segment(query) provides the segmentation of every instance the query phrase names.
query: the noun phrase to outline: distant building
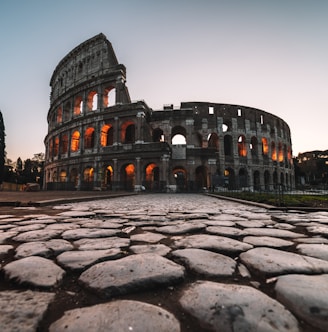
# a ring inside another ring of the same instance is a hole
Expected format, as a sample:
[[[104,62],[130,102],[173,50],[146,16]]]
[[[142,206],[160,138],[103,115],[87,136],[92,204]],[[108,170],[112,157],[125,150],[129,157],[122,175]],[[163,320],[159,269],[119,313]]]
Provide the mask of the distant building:
[[[48,133],[44,140],[46,149],[44,185],[46,189],[111,190],[190,191],[212,190],[219,188],[261,190],[272,190],[279,185],[289,188],[294,187],[294,169],[292,161],[292,147],[290,129],[286,122],[278,117],[265,111],[245,106],[205,102],[183,102],[178,109],[169,104],[160,110],[153,110],[143,101],[132,102],[126,84],[126,70],[124,65],[118,63],[111,44],[102,33],[79,45],[60,61],[55,69],[50,81],[51,91],[48,118]]]
[[[324,189],[328,189],[328,150],[322,151],[316,150],[298,154],[298,155],[295,159],[295,171],[296,185],[299,187],[308,187]]]

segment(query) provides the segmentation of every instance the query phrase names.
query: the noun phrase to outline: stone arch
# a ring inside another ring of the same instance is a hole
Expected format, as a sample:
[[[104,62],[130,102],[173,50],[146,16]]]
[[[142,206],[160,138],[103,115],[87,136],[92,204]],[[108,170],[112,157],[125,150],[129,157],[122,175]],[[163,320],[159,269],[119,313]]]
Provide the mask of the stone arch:
[[[173,145],[180,144],[186,144],[187,142],[186,134],[186,130],[184,127],[180,126],[176,126],[172,128],[171,135],[171,144]],[[180,142],[181,139],[181,143]]]
[[[260,183],[260,172],[257,170],[255,170],[253,174],[253,182],[254,190],[259,191],[261,190]]]
[[[67,154],[68,152],[68,134],[65,133],[61,135],[61,141],[60,145],[61,150],[61,154]]]
[[[277,152],[275,142],[271,142],[271,158],[273,161],[277,161]]]
[[[66,170],[62,169],[61,170],[59,176],[59,182],[66,182],[67,180],[67,174]]]
[[[78,131],[74,131],[71,138],[71,151],[74,152],[78,151],[80,148],[80,132]]]
[[[267,156],[269,152],[269,147],[267,138],[263,137],[262,140],[262,152],[263,156]]]
[[[75,116],[79,115],[83,113],[83,100],[82,96],[77,96],[76,98],[75,96],[74,107],[74,114]]]
[[[102,186],[102,187],[106,189],[110,189],[112,188],[113,170],[112,166],[110,165],[108,165],[104,167],[103,179]]]
[[[217,134],[215,133],[211,133],[208,137],[208,147],[211,148],[215,148],[216,151],[220,150],[219,149],[219,139]]]
[[[53,154],[53,156],[58,156],[59,152],[59,138],[57,135],[54,139]]]
[[[152,138],[153,142],[160,142],[164,141],[164,133],[162,129],[160,128],[155,128],[152,132]]]
[[[184,167],[178,166],[173,169],[173,174],[176,184],[177,192],[182,192],[186,190],[187,178],[187,172]]]
[[[229,167],[224,170],[224,186],[230,190],[235,189],[236,189],[236,181],[235,174],[234,170],[230,167]]]
[[[144,185],[147,190],[158,190],[159,188],[160,174],[158,165],[155,163],[150,163],[145,167],[145,171],[144,178],[145,180]]]
[[[62,123],[63,119],[63,111],[61,107],[60,106],[57,110],[57,124],[58,124]]]
[[[111,86],[104,89],[103,100],[103,107],[110,107],[115,105],[116,103],[116,89],[113,87]]]
[[[93,111],[97,109],[98,105],[98,96],[97,91],[93,90],[91,91],[90,91],[87,97],[87,110],[89,111]]]
[[[135,168],[134,164],[130,163],[131,164],[124,164],[121,169],[120,176],[121,174],[121,182],[124,190],[132,191],[134,190],[135,182]]]
[[[238,175],[239,183],[239,188],[247,188],[248,186],[248,177],[247,170],[245,168],[241,168],[239,171]]]
[[[232,157],[233,153],[232,136],[230,135],[225,135],[224,138],[224,153],[226,157]]]
[[[270,190],[271,180],[270,172],[267,170],[265,170],[264,173],[264,187],[266,191],[269,191]]]
[[[85,130],[84,139],[84,148],[86,149],[90,149],[94,148],[95,140],[95,131],[93,127],[89,127]]]
[[[65,104],[63,112],[63,122],[66,122],[70,120],[71,106],[71,102],[69,101],[68,100]]]
[[[109,146],[113,145],[113,141],[114,137],[113,128],[111,124],[104,124],[101,129],[100,142],[101,146],[106,147],[104,146]]]
[[[284,158],[283,149],[282,143],[280,141],[278,144],[278,160],[279,162],[283,162]]]
[[[195,170],[195,182],[196,190],[199,191],[203,190],[203,188],[208,188],[208,172],[206,167],[202,165],[200,166],[198,166]]]
[[[252,157],[256,158],[257,156],[258,158],[258,140],[256,136],[252,136],[251,139],[250,148]]]
[[[244,135],[240,135],[238,138],[238,155],[241,157],[246,157],[247,155],[246,138]]]
[[[135,141],[135,125],[133,121],[127,121],[123,123],[121,127],[121,141],[126,144],[129,143],[134,143]]]

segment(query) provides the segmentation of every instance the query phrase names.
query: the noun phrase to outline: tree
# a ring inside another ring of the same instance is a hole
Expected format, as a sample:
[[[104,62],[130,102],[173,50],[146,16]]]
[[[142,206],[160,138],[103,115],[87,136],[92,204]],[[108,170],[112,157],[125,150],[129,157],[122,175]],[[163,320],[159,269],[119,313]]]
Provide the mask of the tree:
[[[4,178],[5,156],[5,128],[2,113],[0,110],[0,185],[2,185]]]

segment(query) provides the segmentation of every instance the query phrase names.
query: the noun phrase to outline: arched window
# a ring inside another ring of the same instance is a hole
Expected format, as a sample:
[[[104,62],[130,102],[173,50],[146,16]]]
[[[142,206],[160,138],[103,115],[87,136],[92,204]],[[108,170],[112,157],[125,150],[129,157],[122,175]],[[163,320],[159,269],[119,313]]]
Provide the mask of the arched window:
[[[240,135],[238,138],[238,155],[242,157],[246,157],[247,155],[246,139],[244,135]]]
[[[92,167],[88,167],[84,170],[83,175],[83,180],[86,182],[91,182],[93,181],[94,169]]]
[[[63,117],[63,121],[65,122],[69,120],[70,118],[71,104],[70,102],[66,102],[65,107],[64,105]]]
[[[180,126],[175,126],[177,127],[172,128],[171,135],[171,144],[174,145],[182,145],[186,144],[186,130],[184,127]]]
[[[216,148],[216,150],[219,150],[219,141],[218,137],[216,133],[213,133],[209,135],[208,140],[208,147],[212,148]]]
[[[106,124],[102,127],[101,131],[101,135],[100,140],[101,146],[108,146],[113,145],[113,129],[111,125],[107,124]]]
[[[253,157],[257,157],[258,155],[258,141],[256,137],[254,135],[251,139],[250,150],[251,150],[251,154]]]
[[[59,176],[59,181],[62,182],[66,182],[67,176],[67,174],[65,170],[61,170]]]
[[[177,134],[172,137],[172,145],[184,145],[186,144],[186,140],[185,136],[184,136],[181,134]]]
[[[74,108],[74,115],[79,115],[83,113],[83,98],[81,96],[77,96],[75,99]]]
[[[265,156],[267,156],[269,151],[268,142],[266,138],[262,138],[262,154]]]
[[[57,135],[54,140],[54,144],[53,153],[54,156],[58,156],[59,150],[59,138]]]
[[[277,154],[276,147],[274,142],[272,142],[271,145],[271,157],[273,161],[277,161]]]
[[[134,143],[135,141],[135,126],[133,122],[132,121],[128,121],[124,123],[121,128],[121,141],[124,143]]]
[[[103,100],[103,107],[110,107],[115,105],[116,101],[116,89],[112,87],[111,87],[104,89]]]
[[[97,109],[98,105],[98,96],[96,91],[92,91],[88,94],[87,103],[87,107],[88,111],[92,111]]]
[[[79,131],[74,131],[76,132],[73,132],[71,140],[71,151],[74,152],[79,150],[80,146],[80,135]]]
[[[284,158],[282,144],[283,143],[279,142],[278,147],[278,160],[279,162],[283,162]]]
[[[90,127],[86,129],[84,137],[84,148],[86,149],[90,149],[94,147],[94,140],[95,132],[94,128]]]
[[[62,123],[63,117],[63,112],[61,107],[60,106],[57,110],[57,123]]]
[[[63,134],[61,137],[61,152],[62,154],[66,154],[68,151],[68,136],[67,134]]]

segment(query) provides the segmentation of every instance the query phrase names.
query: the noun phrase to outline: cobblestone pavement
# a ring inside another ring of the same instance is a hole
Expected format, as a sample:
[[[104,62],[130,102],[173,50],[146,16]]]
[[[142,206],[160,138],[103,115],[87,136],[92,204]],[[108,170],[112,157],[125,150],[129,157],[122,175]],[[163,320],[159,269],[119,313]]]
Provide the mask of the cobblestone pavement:
[[[298,331],[311,332],[328,330],[328,212],[304,213],[297,211],[273,211],[228,201],[204,195],[188,194],[147,194],[54,206],[47,210],[36,207],[13,207],[10,213],[0,215],[0,331],[156,331]]]

